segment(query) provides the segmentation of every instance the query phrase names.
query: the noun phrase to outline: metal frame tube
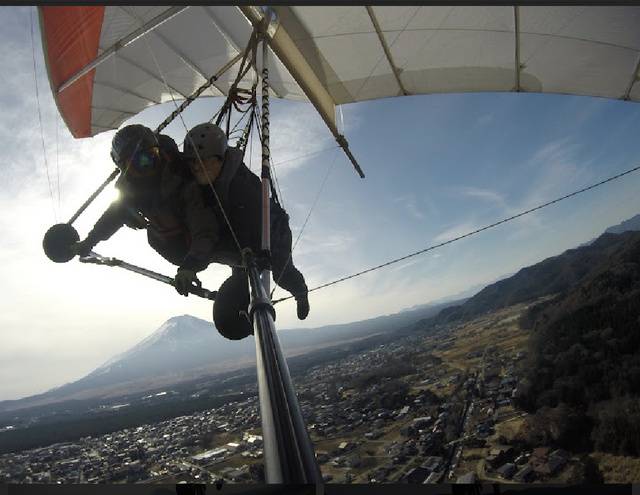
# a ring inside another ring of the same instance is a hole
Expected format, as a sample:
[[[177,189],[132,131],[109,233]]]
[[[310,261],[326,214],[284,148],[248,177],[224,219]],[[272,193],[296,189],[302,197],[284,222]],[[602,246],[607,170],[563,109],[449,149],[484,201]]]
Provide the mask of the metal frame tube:
[[[98,188],[83,204],[70,219],[67,223],[72,224],[86,209],[95,199],[109,183],[115,179],[120,172],[120,171],[117,167]]]
[[[322,484],[322,476],[315,457],[314,449],[308,434],[286,362],[277,337],[273,316],[274,310],[260,277],[255,261],[248,262],[248,272],[251,294],[250,314],[253,322],[256,345],[256,352],[258,383],[264,445],[265,477],[267,483],[310,484]]]
[[[265,269],[260,273],[255,260],[249,253],[245,257],[249,281],[251,302],[249,311],[254,329],[258,383],[264,445],[265,475],[267,483],[322,484],[322,477],[291,379],[287,364],[278,341],[274,320],[275,312],[269,295],[270,281],[270,269]],[[267,54],[268,44],[263,31],[262,111],[262,249],[268,251],[270,247],[270,167],[269,144],[269,104]],[[270,16],[268,15],[262,31],[267,27]]]
[[[71,76],[56,89],[56,96],[61,93],[93,69],[94,69],[113,56],[116,52],[132,43],[140,37],[160,26],[162,24],[183,11],[189,6],[178,6],[169,8],[150,20],[141,27],[123,38],[117,41],[111,46],[77,72]]]
[[[95,264],[107,266],[118,267],[144,276],[161,282],[175,287],[175,279],[139,266],[131,264],[119,259],[111,257],[104,257],[92,251],[88,256],[79,258],[79,261],[83,263]],[[210,291],[201,287],[192,286],[189,290],[190,293],[206,299],[215,300],[218,291]]]

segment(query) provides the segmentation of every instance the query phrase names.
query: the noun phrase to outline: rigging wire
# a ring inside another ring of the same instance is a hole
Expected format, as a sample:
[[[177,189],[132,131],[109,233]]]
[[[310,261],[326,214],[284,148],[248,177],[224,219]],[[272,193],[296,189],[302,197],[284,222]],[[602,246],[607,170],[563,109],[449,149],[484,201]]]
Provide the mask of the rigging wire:
[[[216,125],[219,125],[222,119],[226,116],[227,130],[226,128],[227,140],[236,139],[235,147],[243,151],[243,158],[246,148],[248,135],[252,127],[252,120],[255,113],[257,79],[254,74],[254,81],[251,86],[251,89],[245,89],[238,86],[242,80],[253,66],[251,61],[245,66],[251,51],[251,57],[252,61],[255,57],[256,42],[255,33],[253,33],[249,41],[235,79],[233,83],[230,87],[228,95],[222,106],[209,121],[211,124],[216,118]],[[233,109],[241,116],[236,117],[234,126],[230,130],[230,125]],[[242,127],[240,127],[248,116],[250,120]]]
[[[249,122],[245,126],[242,132],[242,135],[238,141],[236,145],[238,148],[242,150],[243,154],[243,160],[245,155],[248,142],[247,142],[250,136],[253,126],[253,122],[256,116],[255,105],[251,107],[249,115]]]
[[[236,122],[233,128],[231,129],[230,134],[240,132],[244,132],[244,129],[237,129],[240,125],[247,117],[250,113],[251,108],[247,108],[249,109],[242,111],[242,115],[241,116]]]
[[[55,139],[56,145],[55,150],[56,148],[56,171],[57,183],[58,205],[58,212],[61,213],[61,193],[60,180],[59,157],[59,130],[60,116],[56,113],[55,124],[55,134],[56,138]]]
[[[334,285],[340,282],[345,281],[396,263],[429,251],[436,249],[463,239],[526,215],[551,205],[595,188],[637,171],[640,170],[640,165],[581,189],[542,204],[501,220],[443,242],[409,254],[404,256],[356,273],[315,287],[308,290],[310,292]],[[292,298],[295,296],[289,296],[272,302],[275,304]]]
[[[55,222],[58,223],[58,215],[55,206],[55,202],[47,157],[42,119],[41,106],[37,78],[37,70],[35,52],[33,17],[33,10],[30,10],[30,30],[32,54],[33,61],[34,79],[39,123],[44,162],[45,166],[49,192],[52,204],[52,208],[54,213]]]
[[[234,96],[237,96],[238,91],[237,89],[239,84],[254,64],[250,62],[245,65],[248,59],[249,54],[251,51],[251,57],[252,61],[255,60],[255,56],[258,40],[256,31],[254,30],[251,35],[246,48],[236,77],[230,87],[227,98],[224,103],[219,113],[221,113],[216,120],[216,125],[220,126],[221,120],[230,108],[230,107],[234,106]],[[229,117],[230,113],[227,114]]]
[[[210,118],[208,122],[211,123],[212,123],[214,119],[218,116],[224,107],[224,105],[222,105],[214,115]]]
[[[279,282],[284,274],[289,264],[292,260],[293,251],[294,251],[302,235],[311,215],[317,204],[326,183],[330,175],[334,168],[334,166],[337,161],[338,152],[335,148],[333,159],[330,164],[313,203],[308,213],[288,256],[286,263],[274,285],[274,287],[269,297],[273,300],[273,295]]]

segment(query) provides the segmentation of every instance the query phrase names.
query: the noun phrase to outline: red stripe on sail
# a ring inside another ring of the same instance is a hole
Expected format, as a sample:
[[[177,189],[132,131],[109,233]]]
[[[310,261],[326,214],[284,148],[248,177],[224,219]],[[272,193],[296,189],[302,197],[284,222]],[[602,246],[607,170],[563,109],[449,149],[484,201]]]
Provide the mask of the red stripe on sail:
[[[91,136],[91,106],[95,69],[90,71],[59,94],[56,93],[61,85],[97,57],[105,7],[101,6],[56,6],[54,7],[41,7],[44,48],[51,84],[59,109],[73,136],[77,138]]]

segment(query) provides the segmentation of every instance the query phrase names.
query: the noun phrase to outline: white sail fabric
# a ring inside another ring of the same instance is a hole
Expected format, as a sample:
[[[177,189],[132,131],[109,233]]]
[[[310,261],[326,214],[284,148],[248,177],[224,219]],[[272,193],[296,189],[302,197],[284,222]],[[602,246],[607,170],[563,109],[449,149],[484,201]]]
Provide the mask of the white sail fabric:
[[[274,97],[312,101],[319,110],[324,100],[324,119],[332,128],[331,106],[393,96],[453,92],[510,91],[576,94],[639,101],[638,74],[640,55],[640,6],[497,6],[483,7],[461,6],[348,6],[340,7],[274,6],[277,22],[273,34],[270,80]],[[187,97],[245,47],[252,30],[248,7],[218,6],[171,7],[167,6],[103,6],[97,51],[79,60],[68,60],[75,55],[54,47],[53,35],[85,36],[83,25],[59,22],[56,9],[80,9],[84,7],[41,7],[43,36],[52,86],[56,98],[76,85],[86,84],[91,108],[74,118],[87,121],[85,136],[116,128],[123,122],[149,105]],[[226,95],[239,64],[234,65],[204,96]],[[57,101],[67,123],[74,104]],[[74,77],[89,66],[91,70],[70,84]],[[83,134],[76,125],[74,135]],[[286,43],[275,42],[284,36]],[[131,41],[132,33],[140,35]]]
[[[322,7],[275,8],[284,17],[290,13],[293,33],[293,23],[299,21],[299,43],[303,55],[321,60],[320,74],[337,104],[352,102],[401,94],[400,85],[394,81],[392,66],[398,68],[400,80],[409,94],[482,91],[520,91],[576,94],[638,100],[640,87],[636,84],[640,57],[640,7],[528,7],[415,6],[409,7],[380,7],[372,8],[390,52],[390,59],[386,57],[365,7],[326,8]]]

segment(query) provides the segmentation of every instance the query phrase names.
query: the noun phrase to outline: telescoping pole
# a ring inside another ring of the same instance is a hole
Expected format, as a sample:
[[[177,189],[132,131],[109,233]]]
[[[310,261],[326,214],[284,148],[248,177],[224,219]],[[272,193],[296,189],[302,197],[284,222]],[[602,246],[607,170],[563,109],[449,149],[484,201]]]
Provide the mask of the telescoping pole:
[[[254,328],[259,395],[264,446],[265,476],[267,483],[307,484],[322,484],[322,478],[291,379],[290,374],[277,337],[275,325],[275,312],[269,296],[270,278],[270,270],[264,269],[260,272],[254,258],[249,253],[245,258],[249,278],[251,301],[249,312]],[[268,45],[263,35],[262,109],[262,249],[268,251],[270,247],[270,205],[269,108],[268,85],[267,50]]]
[[[314,450],[306,428],[287,365],[278,340],[273,317],[275,313],[268,294],[260,280],[259,271],[254,260],[248,262],[248,271],[251,294],[250,316],[253,322],[256,345],[257,372],[263,437],[264,444],[265,476],[267,483],[303,484],[322,484],[322,477],[315,456]]]

